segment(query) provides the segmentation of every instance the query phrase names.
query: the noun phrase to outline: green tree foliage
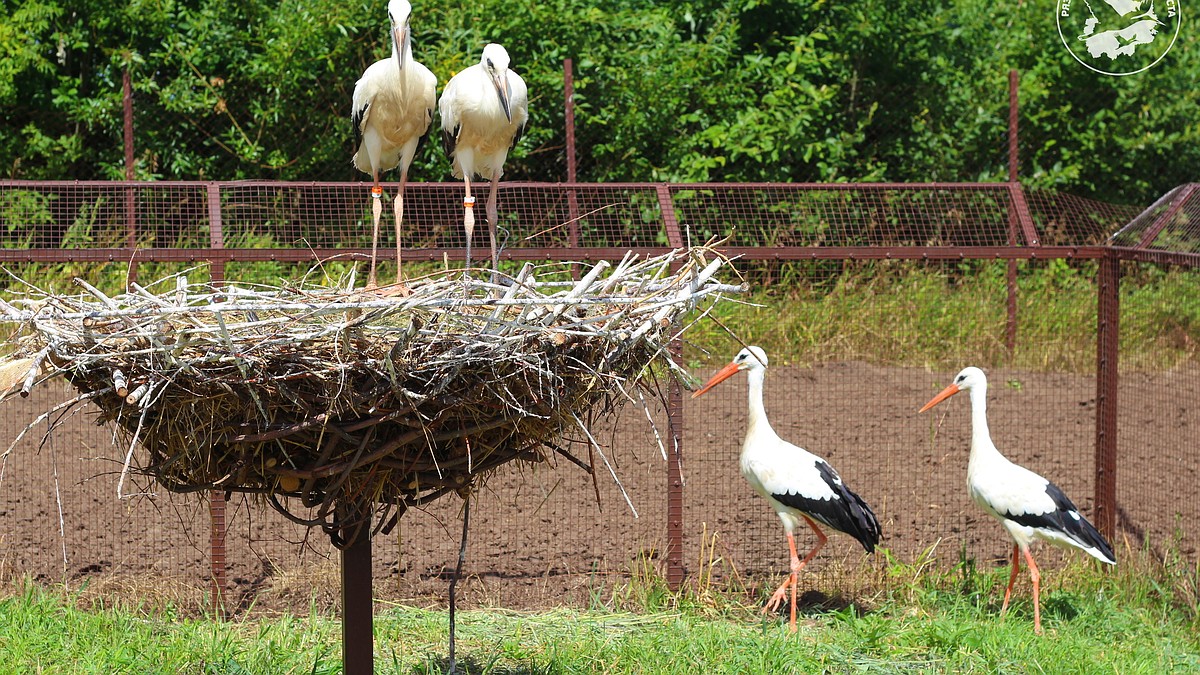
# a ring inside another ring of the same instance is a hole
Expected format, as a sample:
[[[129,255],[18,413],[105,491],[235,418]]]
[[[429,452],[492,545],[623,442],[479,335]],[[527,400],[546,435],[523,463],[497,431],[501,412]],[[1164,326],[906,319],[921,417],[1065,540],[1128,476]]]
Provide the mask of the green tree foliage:
[[[1028,184],[1132,203],[1146,203],[1174,185],[1195,179],[1200,160],[1199,31],[1187,24],[1164,63],[1134,77],[1105,77],[1079,66],[1061,45],[1051,8],[1043,3],[996,4],[977,0],[920,0],[908,3],[769,0],[615,1],[610,3],[416,0],[413,21],[415,55],[444,81],[474,62],[487,41],[504,43],[531,89],[531,127],[505,172],[514,179],[565,179],[562,59],[574,59],[580,181],[862,181],[998,180],[1006,176],[1007,72],[1021,71],[1022,178]],[[108,0],[14,0],[0,17],[0,107],[5,115],[0,157],[8,178],[99,179],[123,177],[121,81],[128,68],[135,91],[137,174],[142,179],[362,179],[350,165],[349,100],[355,81],[368,64],[389,54],[383,0],[171,0],[119,3]],[[419,158],[412,174],[418,180],[447,180],[448,164],[433,142]]]

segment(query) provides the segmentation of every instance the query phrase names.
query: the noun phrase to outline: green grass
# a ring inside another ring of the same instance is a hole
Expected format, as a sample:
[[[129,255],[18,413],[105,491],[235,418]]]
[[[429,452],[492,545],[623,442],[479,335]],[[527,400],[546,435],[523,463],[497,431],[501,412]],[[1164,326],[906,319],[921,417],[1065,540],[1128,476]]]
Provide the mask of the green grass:
[[[1005,345],[1007,310],[1006,265],[1003,261],[970,261],[950,268],[917,266],[895,260],[849,264],[836,276],[824,263],[801,263],[773,268],[776,277],[769,287],[754,284],[750,293],[717,306],[711,314],[717,321],[699,321],[687,333],[691,366],[709,366],[727,359],[736,351],[731,332],[747,343],[766,347],[774,363],[805,365],[833,360],[863,360],[879,364],[956,369],[968,363],[984,367],[1001,365],[1043,371],[1092,372],[1096,364],[1097,296],[1094,263],[1019,262],[1016,349],[1010,360]],[[1200,272],[1146,267],[1128,269],[1122,281],[1120,339],[1122,365],[1126,368],[1160,370],[1200,357]],[[761,270],[753,278],[764,281]]]
[[[707,585],[674,595],[636,587],[614,595],[607,608],[526,613],[498,610],[460,611],[458,649],[460,664],[476,673],[610,673],[999,672],[1160,673],[1200,671],[1196,591],[1200,570],[1175,558],[1125,551],[1120,567],[1107,571],[1077,558],[1063,569],[1046,568],[1043,591],[1044,637],[1033,635],[1028,580],[1023,575],[1007,617],[997,615],[1007,569],[978,570],[971,560],[941,571],[922,564],[905,565],[885,558],[882,587],[836,610],[806,609],[795,636],[775,617],[762,617],[758,600]],[[84,602],[81,597],[26,583],[0,601],[0,646],[6,672],[85,673],[340,673],[340,625],[330,616],[253,617],[221,622]],[[380,673],[441,672],[446,662],[446,612],[400,606],[376,611],[376,671]],[[635,579],[633,585],[661,586],[661,579]]]

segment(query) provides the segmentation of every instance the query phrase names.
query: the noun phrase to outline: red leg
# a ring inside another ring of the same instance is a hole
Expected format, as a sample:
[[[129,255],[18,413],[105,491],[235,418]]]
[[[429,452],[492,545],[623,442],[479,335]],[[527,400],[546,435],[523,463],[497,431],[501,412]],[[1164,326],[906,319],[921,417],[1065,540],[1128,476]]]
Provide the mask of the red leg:
[[[804,515],[805,520],[816,535],[818,539],[817,543],[800,563],[800,568],[802,568],[815,557],[818,551],[824,546],[827,541],[827,537],[817,526],[813,521]]]
[[[790,553],[791,565],[791,571],[783,583],[773,594],[762,611],[764,613],[777,611],[780,605],[787,596],[788,590],[793,587],[792,584],[799,562],[793,534],[789,531],[786,536],[788,541]]]
[[[382,211],[382,206],[381,202],[382,194],[382,188],[379,183],[378,172],[373,172],[373,179],[374,183],[371,192],[373,223],[372,250],[371,262],[368,275],[367,288],[376,288],[376,270],[377,248],[379,233],[380,219]]]
[[[473,210],[475,200],[471,193],[470,176],[464,170],[464,183],[465,187],[464,206],[464,228],[466,236],[466,244],[464,270],[471,268],[471,251],[473,234],[475,226],[475,218]]]
[[[790,532],[787,535],[791,557],[790,572],[788,579],[776,590],[764,608],[763,612],[776,612],[786,595],[790,587],[791,592],[790,607],[790,629],[793,633],[796,629],[796,600],[798,576],[800,571],[814,558],[827,541],[827,537],[812,520],[805,516],[805,520],[816,535],[818,539],[816,544],[802,560],[798,556],[793,536]]]
[[[404,279],[402,271],[402,259],[401,226],[403,215],[403,200],[407,175],[407,169],[402,169],[397,194],[394,201],[395,231],[396,237],[397,259],[397,276],[396,283],[402,287],[404,283]]]
[[[1025,549],[1024,556],[1029,567],[1033,588],[1033,593],[1035,616],[1035,634],[1042,635],[1042,629],[1040,619],[1040,600],[1039,593],[1040,573],[1029,550]]]
[[[1001,616],[1005,614],[1008,606],[1012,590],[1019,571],[1019,553],[1020,549],[1019,545],[1014,544],[1011,563],[1011,572],[1010,577],[1002,605]]]
[[[486,213],[488,220],[488,224],[493,266],[493,272],[498,271],[498,258],[499,252],[497,249],[497,221],[498,215],[497,198],[498,184],[500,171],[496,170],[491,183],[490,190],[486,206]]]

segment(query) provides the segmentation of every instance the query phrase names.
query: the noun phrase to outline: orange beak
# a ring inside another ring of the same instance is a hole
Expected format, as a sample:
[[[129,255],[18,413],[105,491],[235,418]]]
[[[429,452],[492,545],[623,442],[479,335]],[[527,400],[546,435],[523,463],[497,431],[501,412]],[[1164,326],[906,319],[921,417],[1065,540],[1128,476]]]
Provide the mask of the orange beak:
[[[693,393],[693,399],[702,395],[714,387],[721,382],[738,373],[740,369],[738,363],[730,363],[719,371],[700,389]]]
[[[923,413],[946,399],[960,392],[961,390],[958,385],[952,383],[944,389],[921,408],[918,412]]]

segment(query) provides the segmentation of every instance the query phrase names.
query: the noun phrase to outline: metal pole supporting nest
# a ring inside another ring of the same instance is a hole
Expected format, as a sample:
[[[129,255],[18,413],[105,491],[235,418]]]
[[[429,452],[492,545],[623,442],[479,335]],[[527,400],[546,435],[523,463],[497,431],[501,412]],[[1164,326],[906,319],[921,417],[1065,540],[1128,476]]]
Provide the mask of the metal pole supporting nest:
[[[344,675],[371,675],[373,671],[373,603],[371,523],[369,512],[365,520],[349,525],[343,534],[345,545],[341,550],[342,632]]]

